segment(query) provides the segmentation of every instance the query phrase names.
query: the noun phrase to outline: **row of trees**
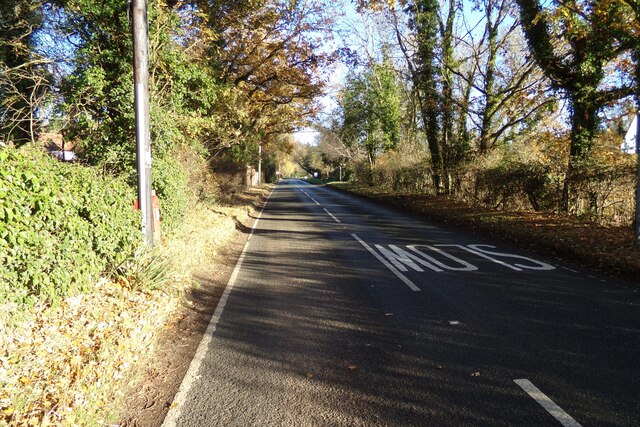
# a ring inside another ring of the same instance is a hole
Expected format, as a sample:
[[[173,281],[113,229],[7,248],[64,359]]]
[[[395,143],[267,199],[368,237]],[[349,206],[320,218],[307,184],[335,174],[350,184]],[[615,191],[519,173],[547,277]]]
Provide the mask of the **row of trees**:
[[[363,46],[339,50],[350,69],[339,98],[340,105],[333,118],[319,126],[326,164],[337,168],[362,158],[372,171],[382,153],[409,153],[429,175],[433,191],[440,194],[460,193],[462,187],[478,196],[486,174],[464,175],[471,168],[488,163],[498,150],[509,155],[524,145],[531,161],[546,156],[547,179],[559,184],[555,205],[565,211],[571,208],[570,196],[582,176],[595,176],[591,166],[602,158],[596,146],[606,128],[618,131],[633,106],[632,95],[638,91],[638,0],[559,0],[554,2],[493,0],[362,0],[355,2],[371,28],[356,28]],[[312,0],[250,0],[234,2],[191,0],[150,0],[150,57],[151,125],[154,156],[168,158],[177,147],[189,146],[211,159],[224,153],[240,161],[256,158],[259,143],[274,154],[291,146],[285,136],[316,115],[326,66],[336,58],[326,43],[335,26],[330,4]],[[130,26],[124,0],[19,0],[0,5],[0,139],[19,145],[37,139],[43,128],[61,133],[80,148],[84,160],[119,174],[133,170],[133,103]],[[527,166],[523,170],[540,170],[539,166]]]
[[[318,2],[275,0],[225,2],[194,0],[149,0],[151,126],[153,151],[156,157],[168,156],[177,147],[190,146],[209,158],[225,154],[244,162],[257,151],[257,145],[274,146],[282,133],[291,132],[315,112],[315,100],[322,92],[321,69],[332,60],[332,53],[318,50],[329,24],[328,12]],[[132,70],[132,40],[126,0],[17,0],[0,4],[0,141],[20,145],[37,140],[44,130],[63,134],[66,141],[72,141],[86,161],[116,173],[128,172],[133,168],[135,152]]]
[[[637,15],[639,2],[635,0],[542,1],[536,0],[479,0],[464,2],[453,0],[406,0],[390,1],[362,0],[358,2],[360,14],[368,17],[374,40],[362,44],[379,46],[378,52],[359,58],[360,68],[350,74],[340,97],[337,119],[327,125],[333,136],[324,138],[327,152],[345,151],[343,160],[362,152],[373,166],[376,158],[399,144],[427,146],[432,189],[442,195],[460,190],[459,173],[487,162],[499,152],[505,157],[520,149],[518,156],[539,159],[541,149],[557,170],[552,178],[558,180],[560,189],[554,206],[564,211],[570,210],[570,199],[580,179],[602,166],[597,141],[613,141],[606,131],[620,132],[633,108],[633,94],[638,103],[639,25]],[[483,174],[476,173],[470,180],[471,192],[477,191]],[[610,143],[608,156],[615,156]]]

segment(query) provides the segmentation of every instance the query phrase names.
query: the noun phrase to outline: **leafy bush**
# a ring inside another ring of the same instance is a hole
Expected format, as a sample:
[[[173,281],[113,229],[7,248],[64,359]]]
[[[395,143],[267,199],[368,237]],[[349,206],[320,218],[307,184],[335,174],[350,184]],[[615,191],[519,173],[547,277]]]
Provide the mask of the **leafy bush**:
[[[0,266],[0,298],[18,302],[28,302],[37,298],[50,301],[84,290],[101,274],[122,262],[133,252],[140,241],[138,219],[131,205],[136,195],[123,181],[103,176],[94,168],[60,163],[46,155],[42,150],[34,147],[19,151],[10,148],[0,149]]]
[[[155,158],[153,162],[152,184],[160,201],[161,216],[162,224],[164,230],[173,230],[180,225],[185,214],[189,200],[189,185],[188,178],[184,170],[178,161],[167,156]]]

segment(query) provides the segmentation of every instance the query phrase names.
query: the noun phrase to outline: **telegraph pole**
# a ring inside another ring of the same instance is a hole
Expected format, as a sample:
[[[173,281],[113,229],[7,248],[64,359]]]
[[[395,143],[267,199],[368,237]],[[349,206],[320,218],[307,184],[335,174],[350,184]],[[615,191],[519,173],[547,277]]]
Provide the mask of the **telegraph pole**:
[[[259,145],[259,153],[258,172],[258,185],[261,185],[262,183],[262,144],[261,142],[257,145]]]
[[[145,241],[149,247],[153,247],[153,232],[151,176],[151,155],[149,117],[148,66],[149,49],[148,34],[148,21],[147,12],[148,0],[131,0],[132,27],[133,37],[134,90],[135,100],[135,120],[137,149],[136,153],[138,177],[138,205],[142,215],[142,229]]]
[[[634,234],[636,247],[640,247],[640,89],[638,87],[636,97],[637,100],[636,105],[637,110],[636,117],[636,131],[635,140],[636,144],[637,166],[636,198],[635,211],[635,215]],[[637,85],[640,85],[640,82],[636,82]],[[636,66],[640,69],[640,64]]]

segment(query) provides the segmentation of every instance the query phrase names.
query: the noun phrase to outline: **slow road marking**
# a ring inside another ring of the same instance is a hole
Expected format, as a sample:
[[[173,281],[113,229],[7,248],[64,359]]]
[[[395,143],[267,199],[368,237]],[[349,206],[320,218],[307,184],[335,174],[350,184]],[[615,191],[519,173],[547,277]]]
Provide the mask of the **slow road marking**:
[[[421,290],[409,279],[405,276],[392,265],[385,259],[381,256],[372,248],[355,234],[350,235],[357,241],[393,273],[414,292],[420,292]]]
[[[581,425],[534,385],[528,379],[517,379],[513,381],[524,390],[531,397],[565,427],[581,427]]]
[[[548,271],[556,269],[551,265],[531,258],[509,253],[497,252],[494,246],[482,244],[475,244],[463,245],[459,244],[407,245],[406,250],[396,245],[389,244],[387,249],[384,245],[377,244],[373,245],[381,255],[400,272],[406,272],[410,269],[417,272],[423,272],[423,266],[437,273],[445,271],[470,272],[477,271],[478,267],[444,250],[443,248],[456,248],[474,256],[485,259],[509,269],[520,272],[525,270]],[[502,260],[517,260],[518,262],[509,263]]]

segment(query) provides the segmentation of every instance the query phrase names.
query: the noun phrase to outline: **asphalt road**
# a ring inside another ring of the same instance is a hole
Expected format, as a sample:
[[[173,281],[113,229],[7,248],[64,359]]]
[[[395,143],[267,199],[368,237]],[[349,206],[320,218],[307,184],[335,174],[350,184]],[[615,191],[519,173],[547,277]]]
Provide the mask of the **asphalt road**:
[[[348,195],[297,181],[284,181],[275,188],[264,209],[164,425],[193,426],[366,426],[380,425],[455,426],[469,425],[554,426],[640,426],[640,286],[541,256],[514,249],[507,244],[448,229]]]

